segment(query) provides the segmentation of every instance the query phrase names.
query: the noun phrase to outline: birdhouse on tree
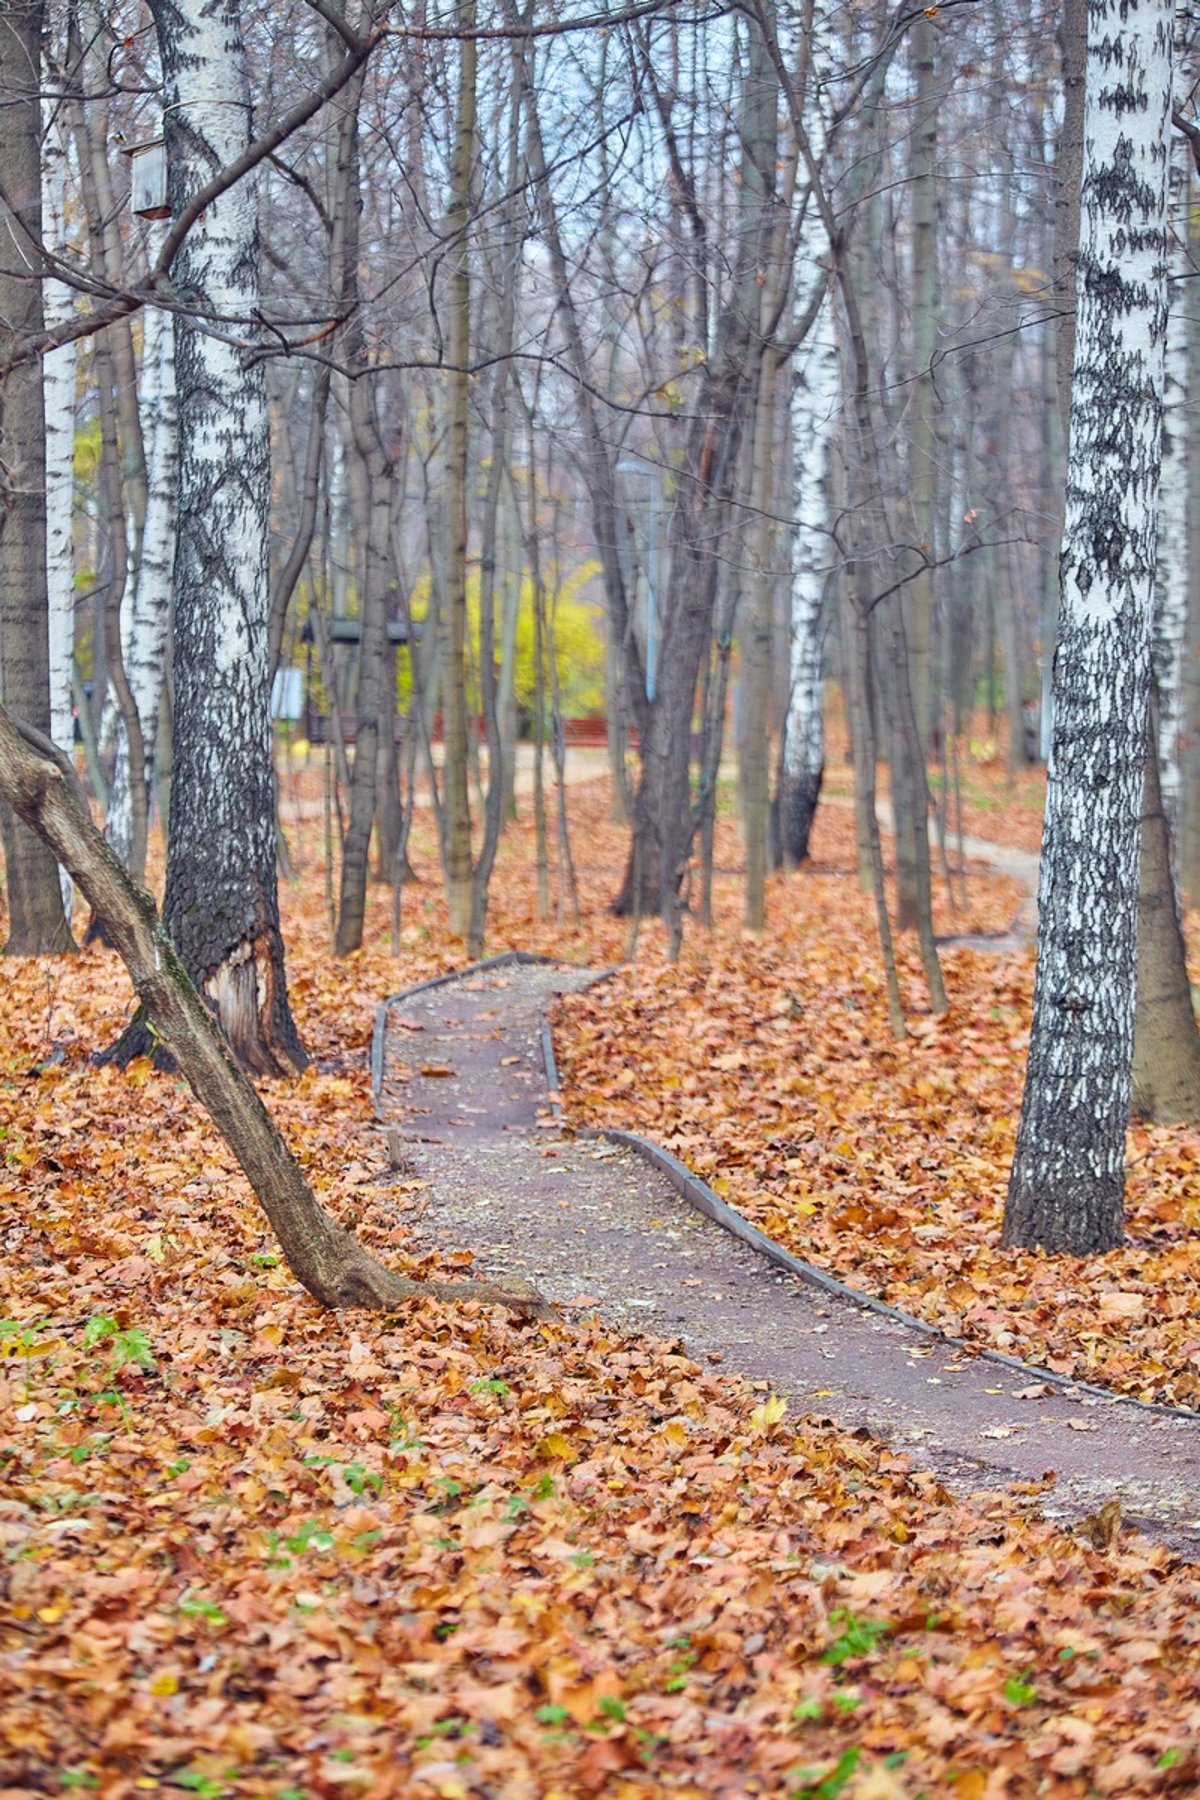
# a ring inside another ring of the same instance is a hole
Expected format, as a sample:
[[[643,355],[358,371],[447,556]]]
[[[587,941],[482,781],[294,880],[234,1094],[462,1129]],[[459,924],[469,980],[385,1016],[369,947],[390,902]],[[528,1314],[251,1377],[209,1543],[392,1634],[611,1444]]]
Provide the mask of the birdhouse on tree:
[[[171,211],[167,198],[167,171],[165,139],[161,136],[126,148],[124,152],[131,162],[131,208],[137,217],[154,220],[162,220],[171,217]]]

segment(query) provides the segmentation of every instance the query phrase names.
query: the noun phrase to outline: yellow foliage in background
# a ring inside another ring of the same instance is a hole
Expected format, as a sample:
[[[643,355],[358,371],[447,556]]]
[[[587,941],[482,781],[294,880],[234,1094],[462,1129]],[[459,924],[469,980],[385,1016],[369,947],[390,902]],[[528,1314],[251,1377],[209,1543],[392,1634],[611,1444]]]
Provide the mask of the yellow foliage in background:
[[[601,716],[605,709],[605,653],[602,621],[595,607],[579,597],[601,570],[596,559],[588,559],[564,575],[554,589],[556,571],[552,564],[545,577],[547,639],[552,626],[563,717]],[[522,569],[515,641],[514,690],[518,707],[526,713],[533,710],[536,689],[534,585],[529,570]],[[479,712],[482,706],[479,678],[480,640],[480,580],[477,568],[468,574],[468,706]],[[430,576],[426,568],[414,584],[411,597],[412,617],[424,622],[429,616]],[[397,685],[400,710],[406,712],[411,692],[411,665],[406,655],[399,658]],[[503,587],[498,579],[496,599],[496,654],[499,667]],[[550,705],[551,690],[548,647],[544,679],[547,711]]]

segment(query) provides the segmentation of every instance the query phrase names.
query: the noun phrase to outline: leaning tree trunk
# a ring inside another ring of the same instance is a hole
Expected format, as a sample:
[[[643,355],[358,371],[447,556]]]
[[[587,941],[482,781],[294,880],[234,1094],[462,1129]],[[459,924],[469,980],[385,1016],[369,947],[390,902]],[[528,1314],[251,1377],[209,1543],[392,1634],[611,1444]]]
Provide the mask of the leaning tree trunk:
[[[278,915],[268,656],[267,514],[271,481],[263,367],[180,312],[176,320],[179,465],[175,583],[173,764],[164,921],[186,969],[217,1016],[241,1062],[258,1073],[296,1072],[306,1061],[289,1009]],[[171,206],[176,216],[211,175],[235,160],[249,141],[250,102],[239,9],[234,0],[153,0],[164,72]],[[172,266],[172,283],[201,317],[254,318],[259,304],[256,198],[253,180],[246,178],[215,201],[198,220]],[[131,1030],[118,1048],[121,1060],[147,1046]]]
[[[1039,944],[1032,1032],[1023,1105],[1003,1229],[1004,1243],[1081,1254],[1111,1249],[1123,1238],[1125,1137],[1130,1102],[1136,972],[1140,819],[1147,725],[1166,319],[1166,149],[1171,91],[1172,0],[1093,0],[1089,5],[1078,299],[1052,740],[1039,887]]]
[[[417,1297],[490,1301],[537,1314],[546,1310],[535,1291],[517,1280],[500,1287],[478,1282],[424,1283],[399,1276],[374,1259],[324,1212],[269,1114],[198,995],[156,913],[151,896],[132,882],[116,855],[91,823],[85,800],[68,761],[41,733],[17,725],[0,707],[0,795],[54,852],[103,922],[106,936],[125,961],[146,1015],[243,1168],[265,1210],[292,1272],[319,1302],[330,1307],[363,1306],[386,1310]]]
[[[13,370],[0,385],[0,698],[45,733],[51,726],[46,556],[45,421],[41,367],[33,360]],[[11,208],[0,227],[0,360],[17,340],[40,333],[43,325],[40,252],[42,221],[39,95],[44,7],[40,0],[3,7],[4,59],[10,90],[0,111],[0,180]],[[57,865],[49,849],[5,808],[2,817],[9,927],[6,954],[58,953],[73,948]]]

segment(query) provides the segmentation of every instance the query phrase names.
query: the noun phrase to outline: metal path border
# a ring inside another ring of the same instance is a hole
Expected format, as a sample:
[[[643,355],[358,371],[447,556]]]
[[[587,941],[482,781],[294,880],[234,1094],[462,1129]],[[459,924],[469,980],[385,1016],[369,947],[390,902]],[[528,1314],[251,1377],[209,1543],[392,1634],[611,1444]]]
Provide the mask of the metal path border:
[[[544,965],[583,969],[585,965],[569,963],[566,959],[523,950],[510,950],[425,980],[387,997],[380,1002],[376,1010],[371,1042],[370,1065],[372,1103],[378,1118],[380,1109],[388,1012],[390,1008],[417,994],[436,989],[464,978],[501,967]]]
[[[1089,1397],[1110,1405],[1130,1407],[1157,1416],[1200,1424],[1200,1411],[1163,1402],[1150,1402],[976,1345],[854,1288],[797,1257],[763,1233],[670,1152],[641,1135],[616,1127],[571,1127],[578,1137],[612,1142],[629,1149],[664,1176],[693,1209],[779,1269],[835,1301],[871,1313],[927,1339],[1033,1380],[1043,1381],[1069,1396]],[[371,1046],[371,1092],[377,1118],[382,1118],[381,1100],[388,1012],[390,1008],[418,994],[504,966],[558,966],[583,972],[585,966],[540,953],[512,950],[420,982],[384,999],[377,1008]],[[543,1013],[539,1032],[550,1103],[556,1117],[563,1122],[558,1066],[550,1023]],[[597,973],[577,991],[583,992],[615,975],[615,967]]]
[[[815,1266],[801,1260],[757,1228],[674,1155],[640,1134],[613,1127],[574,1127],[576,1135],[624,1145],[665,1176],[678,1193],[695,1210],[775,1266],[836,1301],[873,1314],[934,1341],[1017,1374],[1046,1382],[1067,1395],[1094,1398],[1108,1404],[1126,1406],[1159,1416],[1200,1424],[1200,1411],[1169,1403],[1148,1401],[1066,1375],[1039,1364],[1026,1362],[965,1340],[848,1285]],[[552,1107],[562,1117],[557,1060],[549,1021],[542,1018],[542,1047]],[[607,971],[596,980],[606,979],[613,971]]]

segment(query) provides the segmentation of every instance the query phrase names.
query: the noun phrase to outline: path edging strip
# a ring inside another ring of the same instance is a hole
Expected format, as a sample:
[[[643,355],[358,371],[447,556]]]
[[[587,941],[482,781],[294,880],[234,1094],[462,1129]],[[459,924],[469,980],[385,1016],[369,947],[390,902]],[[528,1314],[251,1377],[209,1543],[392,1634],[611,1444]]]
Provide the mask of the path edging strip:
[[[796,1256],[756,1227],[670,1152],[637,1133],[614,1127],[571,1127],[577,1136],[614,1142],[629,1149],[665,1176],[681,1197],[698,1212],[782,1270],[829,1297],[885,1319],[945,1346],[1017,1374],[1046,1382],[1069,1397],[1092,1397],[1107,1404],[1133,1407],[1155,1415],[1195,1423],[1200,1422],[1200,1411],[1164,1402],[1146,1401],[973,1343],[852,1287]],[[542,1047],[552,1104],[558,1117],[563,1120],[557,1062],[549,1020],[542,1018]],[[605,971],[596,981],[607,979],[613,971]]]
[[[380,1117],[387,1020],[390,1008],[418,994],[448,985],[465,977],[508,966],[554,965],[581,969],[583,965],[569,963],[566,959],[523,950],[508,950],[497,955],[430,978],[385,998],[376,1009],[370,1052],[370,1071],[372,1102],[376,1115]]]
[[[975,1344],[850,1286],[796,1256],[756,1227],[673,1154],[642,1135],[616,1127],[570,1127],[579,1138],[608,1141],[627,1148],[662,1174],[692,1208],[776,1267],[832,1299],[880,1317],[948,1348],[1003,1368],[1014,1374],[1043,1381],[1070,1397],[1084,1397],[1194,1424],[1200,1421],[1200,1411],[1168,1403],[1147,1401]],[[377,1118],[382,1118],[382,1089],[388,1014],[391,1008],[416,995],[505,966],[556,966],[578,970],[584,967],[559,957],[518,950],[511,950],[429,979],[385,998],[376,1009],[370,1056],[372,1102]],[[559,1121],[565,1123],[559,1088],[558,1064],[549,1019],[542,1014],[540,1040],[551,1108]],[[578,991],[583,992],[614,976],[615,967],[599,972]]]

